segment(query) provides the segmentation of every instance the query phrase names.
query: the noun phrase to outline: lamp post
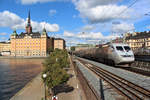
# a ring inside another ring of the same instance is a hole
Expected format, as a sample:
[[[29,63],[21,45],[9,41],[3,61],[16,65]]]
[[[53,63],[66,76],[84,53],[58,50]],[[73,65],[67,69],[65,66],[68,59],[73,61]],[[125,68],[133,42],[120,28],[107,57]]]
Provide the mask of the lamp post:
[[[46,100],[46,82],[44,80],[45,92],[45,100]],[[45,74],[43,74],[43,78],[46,79],[47,75]]]
[[[56,58],[56,63],[58,60],[58,58]]]

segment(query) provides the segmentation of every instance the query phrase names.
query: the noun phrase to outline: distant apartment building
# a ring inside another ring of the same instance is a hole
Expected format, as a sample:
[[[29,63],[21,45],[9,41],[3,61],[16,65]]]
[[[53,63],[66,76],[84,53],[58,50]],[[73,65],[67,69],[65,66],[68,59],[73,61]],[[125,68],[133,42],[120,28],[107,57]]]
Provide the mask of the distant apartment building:
[[[89,47],[77,47],[76,45],[75,50],[75,51],[86,50],[84,49],[89,49]]]
[[[76,44],[78,45],[73,47],[75,47],[75,51],[78,51],[88,49],[95,48],[96,46],[97,45],[87,44]]]
[[[122,38],[117,38],[111,41],[113,43],[123,43],[124,41],[124,39]]]
[[[5,51],[10,51],[10,42],[0,42],[0,52]]]
[[[144,47],[148,49],[150,49],[150,31],[148,32],[144,31],[146,32],[135,32],[132,34],[127,34],[125,40],[126,38],[126,43],[128,43],[130,47],[134,50],[138,49],[139,48],[144,48]]]
[[[54,49],[58,48],[59,49],[65,49],[65,40],[61,38],[55,38],[54,41]]]
[[[10,55],[11,51],[11,46],[10,42],[0,42],[0,54],[3,55]]]

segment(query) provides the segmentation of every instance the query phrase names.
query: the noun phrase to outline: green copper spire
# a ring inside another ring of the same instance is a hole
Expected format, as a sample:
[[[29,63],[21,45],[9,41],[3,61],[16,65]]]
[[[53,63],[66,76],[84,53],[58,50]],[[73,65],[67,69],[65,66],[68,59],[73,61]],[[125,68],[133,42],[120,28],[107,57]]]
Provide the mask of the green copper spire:
[[[47,35],[46,29],[44,27],[42,34],[43,35]]]
[[[28,16],[28,21],[27,26],[31,26],[30,17],[30,11],[29,9]]]
[[[12,36],[17,36],[18,35],[16,31],[17,30],[14,30]]]

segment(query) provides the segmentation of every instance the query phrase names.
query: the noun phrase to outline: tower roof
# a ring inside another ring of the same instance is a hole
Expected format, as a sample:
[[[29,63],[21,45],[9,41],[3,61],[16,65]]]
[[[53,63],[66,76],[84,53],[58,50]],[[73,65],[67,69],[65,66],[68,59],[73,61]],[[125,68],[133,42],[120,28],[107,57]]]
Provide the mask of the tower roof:
[[[26,33],[32,33],[32,30],[30,18],[30,11],[29,9],[28,15],[28,19],[26,29]]]
[[[28,16],[28,21],[27,26],[31,26],[30,17],[30,11],[29,9]]]
[[[47,35],[46,29],[44,27],[42,34],[43,35]]]
[[[17,30],[14,30],[12,36],[17,36],[18,35],[16,31]]]

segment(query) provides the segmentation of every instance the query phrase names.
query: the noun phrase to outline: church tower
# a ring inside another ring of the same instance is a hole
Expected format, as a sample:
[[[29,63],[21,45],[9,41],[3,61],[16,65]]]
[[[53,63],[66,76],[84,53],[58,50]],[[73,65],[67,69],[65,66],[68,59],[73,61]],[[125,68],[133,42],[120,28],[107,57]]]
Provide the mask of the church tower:
[[[26,33],[29,33],[27,34],[32,33],[32,30],[30,18],[30,10],[28,14],[28,19],[26,29]]]

